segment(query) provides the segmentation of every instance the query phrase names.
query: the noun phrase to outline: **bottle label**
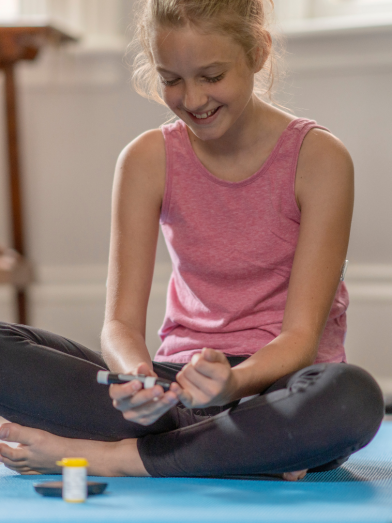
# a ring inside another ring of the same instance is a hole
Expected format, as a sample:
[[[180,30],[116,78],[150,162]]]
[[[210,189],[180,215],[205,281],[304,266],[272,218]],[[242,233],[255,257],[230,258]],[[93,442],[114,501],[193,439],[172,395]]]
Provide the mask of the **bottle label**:
[[[65,501],[72,502],[82,502],[86,500],[87,496],[87,475],[85,467],[63,467],[63,487],[62,496]]]

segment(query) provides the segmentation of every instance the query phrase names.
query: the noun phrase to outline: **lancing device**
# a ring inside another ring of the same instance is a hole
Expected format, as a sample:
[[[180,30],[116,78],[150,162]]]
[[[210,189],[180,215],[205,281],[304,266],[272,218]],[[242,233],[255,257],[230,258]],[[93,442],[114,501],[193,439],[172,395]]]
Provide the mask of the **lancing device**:
[[[171,382],[167,380],[150,376],[140,375],[132,375],[112,373],[108,371],[98,371],[97,376],[97,383],[108,385],[113,384],[121,384],[132,381],[136,380],[142,383],[145,389],[148,389],[154,387],[154,385],[158,385],[162,387],[164,391],[168,391],[170,387]]]

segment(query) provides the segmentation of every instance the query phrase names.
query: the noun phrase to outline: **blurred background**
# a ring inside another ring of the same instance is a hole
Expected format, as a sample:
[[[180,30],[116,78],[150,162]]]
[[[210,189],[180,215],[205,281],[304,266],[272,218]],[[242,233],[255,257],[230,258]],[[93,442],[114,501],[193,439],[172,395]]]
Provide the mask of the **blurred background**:
[[[114,166],[120,150],[141,132],[158,126],[168,119],[167,109],[137,96],[130,86],[130,73],[122,58],[131,34],[127,30],[132,18],[133,0],[0,0],[0,24],[11,24],[22,15],[29,20],[48,21],[81,38],[80,42],[56,48],[46,46],[35,61],[17,65],[18,109],[27,254],[35,268],[35,282],[29,289],[30,323],[74,339],[95,350],[99,350],[99,338],[103,320],[110,222],[111,188]],[[346,281],[350,292],[349,327],[346,344],[349,361],[363,366],[377,377],[385,392],[392,393],[392,99],[392,0],[276,0],[277,27],[286,42],[285,73],[274,98],[299,116],[312,118],[328,128],[346,144],[354,160],[356,169],[356,205],[348,257],[350,261]],[[171,266],[164,242],[160,237],[148,315],[147,342],[153,355],[159,346],[157,332],[164,315],[166,288]],[[4,104],[0,104],[0,244],[11,245],[9,191],[8,187]],[[0,288],[0,320],[16,321],[12,288],[3,284]],[[0,73],[0,92],[3,97],[4,81]]]

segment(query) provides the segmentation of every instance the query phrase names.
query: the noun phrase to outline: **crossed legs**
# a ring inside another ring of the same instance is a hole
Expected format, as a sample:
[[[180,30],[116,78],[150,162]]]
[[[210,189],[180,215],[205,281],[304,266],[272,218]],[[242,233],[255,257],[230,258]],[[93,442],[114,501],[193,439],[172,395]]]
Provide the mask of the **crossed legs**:
[[[286,479],[296,479],[298,470],[336,467],[352,453],[368,443],[377,431],[383,415],[383,404],[380,390],[372,378],[362,369],[344,364],[325,364],[312,366],[280,380],[258,397],[211,417],[206,411],[202,416],[176,406],[153,425],[145,427],[128,422],[113,407],[106,388],[96,383],[96,371],[107,367],[98,355],[71,341],[43,331],[15,325],[0,324],[0,414],[14,423],[3,425],[0,438],[20,443],[16,450],[0,444],[1,461],[21,474],[59,472],[53,464],[66,455],[82,455],[91,462],[90,473],[98,475],[209,476],[294,472]],[[157,374],[176,372],[169,366],[156,364]]]

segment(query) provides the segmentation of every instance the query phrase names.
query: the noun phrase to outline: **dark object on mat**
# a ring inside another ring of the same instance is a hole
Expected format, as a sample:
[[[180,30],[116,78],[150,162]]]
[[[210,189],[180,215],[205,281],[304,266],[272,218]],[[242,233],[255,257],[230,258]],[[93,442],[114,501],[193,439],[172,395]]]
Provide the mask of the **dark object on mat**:
[[[44,496],[55,497],[62,497],[62,481],[51,481],[37,484],[34,484],[34,488],[36,492]],[[107,487],[107,483],[95,482],[88,481],[88,496],[102,494]]]

